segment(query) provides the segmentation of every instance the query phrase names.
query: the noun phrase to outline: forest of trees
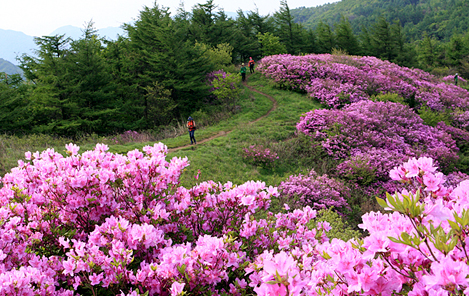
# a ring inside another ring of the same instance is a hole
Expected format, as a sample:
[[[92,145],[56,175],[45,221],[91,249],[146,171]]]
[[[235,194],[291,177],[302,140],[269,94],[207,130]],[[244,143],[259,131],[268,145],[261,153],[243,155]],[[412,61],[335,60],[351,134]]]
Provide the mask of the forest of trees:
[[[17,133],[43,133],[70,136],[86,133],[110,134],[127,130],[146,130],[174,124],[195,111],[218,112],[226,106],[210,95],[210,87],[207,83],[207,74],[222,69],[228,72],[237,72],[235,66],[251,57],[257,60],[267,55],[286,53],[292,54],[327,53],[337,50],[354,55],[371,55],[408,67],[416,67],[442,75],[453,74],[458,71],[462,77],[469,77],[469,33],[453,34],[447,41],[437,39],[433,34],[424,34],[421,40],[410,42],[398,18],[390,23],[383,15],[365,27],[357,34],[347,16],[342,15],[333,25],[321,20],[314,29],[297,22],[286,1],[282,0],[277,12],[269,16],[262,16],[256,11],[245,12],[238,10],[236,19],[230,18],[211,0],[194,6],[190,12],[180,8],[176,15],[171,15],[168,8],[157,6],[144,8],[134,23],[124,25],[126,34],[115,41],[104,40],[98,36],[91,22],[84,28],[82,37],[75,41],[63,35],[45,36],[34,39],[37,45],[37,57],[24,55],[19,59],[26,81],[18,75],[0,76],[0,132]]]
[[[339,21],[342,15],[349,19],[354,33],[358,34],[362,31],[363,27],[369,27],[376,23],[380,17],[383,17],[389,22],[399,21],[403,28],[403,32],[406,38],[406,42],[421,40],[422,35],[426,32],[431,37],[448,42],[454,34],[464,34],[469,28],[469,3],[465,0],[383,0],[379,1],[367,0],[342,0],[342,1],[326,4],[316,7],[303,7],[291,10],[295,21],[303,23],[305,27],[315,29],[321,21],[325,22],[332,26]]]

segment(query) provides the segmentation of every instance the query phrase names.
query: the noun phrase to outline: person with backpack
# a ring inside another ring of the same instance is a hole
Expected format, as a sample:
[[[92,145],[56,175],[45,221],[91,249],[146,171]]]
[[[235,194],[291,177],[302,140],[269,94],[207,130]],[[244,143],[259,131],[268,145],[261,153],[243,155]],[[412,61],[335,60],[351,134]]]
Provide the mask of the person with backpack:
[[[194,121],[192,117],[189,117],[187,123],[187,127],[189,130],[189,134],[191,142],[191,146],[192,144],[196,144],[196,140],[194,136],[194,133],[196,129],[196,126]]]
[[[249,69],[250,67],[250,72],[251,74],[254,73],[254,65],[255,63],[253,59],[252,58],[251,56],[250,59],[248,63]]]
[[[242,77],[242,81],[244,82],[246,77],[246,73],[247,71],[245,65],[244,67],[244,63],[242,63],[242,68],[241,66],[240,72]]]

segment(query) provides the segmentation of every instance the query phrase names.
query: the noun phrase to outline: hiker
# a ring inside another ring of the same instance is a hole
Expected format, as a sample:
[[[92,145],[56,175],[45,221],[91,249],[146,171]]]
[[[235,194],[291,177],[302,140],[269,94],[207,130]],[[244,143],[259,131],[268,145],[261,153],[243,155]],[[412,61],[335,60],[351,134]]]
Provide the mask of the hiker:
[[[458,73],[456,73],[454,77],[454,80],[456,86],[458,82]]]
[[[253,59],[252,58],[251,56],[250,59],[248,63],[248,64],[250,71],[251,74],[254,73],[254,65],[255,63]]]
[[[196,126],[194,121],[192,117],[189,117],[188,119],[187,126],[188,130],[189,128],[189,134],[191,142],[191,146],[193,144],[196,144],[196,139],[195,141],[194,133],[196,129]]]
[[[246,77],[246,70],[247,72],[245,65],[244,67],[244,63],[242,63],[242,66],[240,72],[242,77],[242,81],[244,82]]]

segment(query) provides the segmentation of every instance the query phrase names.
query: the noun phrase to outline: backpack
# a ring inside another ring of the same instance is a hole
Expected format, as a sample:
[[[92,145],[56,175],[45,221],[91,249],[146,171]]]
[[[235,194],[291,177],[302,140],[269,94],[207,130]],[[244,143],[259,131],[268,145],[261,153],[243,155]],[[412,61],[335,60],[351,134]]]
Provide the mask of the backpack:
[[[188,127],[190,131],[191,129],[191,131],[196,129],[195,125],[193,120],[192,120],[188,122]]]

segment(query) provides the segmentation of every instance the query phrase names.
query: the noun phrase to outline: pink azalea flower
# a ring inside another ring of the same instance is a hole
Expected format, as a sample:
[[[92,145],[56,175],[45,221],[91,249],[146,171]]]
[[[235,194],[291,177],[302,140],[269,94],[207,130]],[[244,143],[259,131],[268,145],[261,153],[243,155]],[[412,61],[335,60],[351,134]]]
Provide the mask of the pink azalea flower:
[[[98,285],[101,281],[103,278],[103,273],[101,273],[98,275],[95,274],[97,273],[93,273],[93,275],[90,275],[89,278],[91,282],[91,285]]]
[[[171,286],[170,290],[171,292],[171,296],[175,296],[180,295],[183,291],[185,284],[185,283],[174,282]]]

